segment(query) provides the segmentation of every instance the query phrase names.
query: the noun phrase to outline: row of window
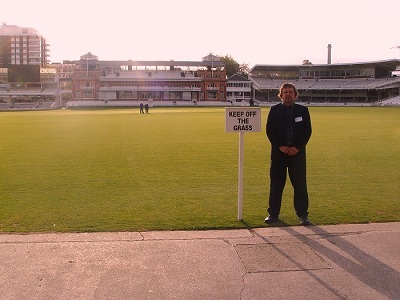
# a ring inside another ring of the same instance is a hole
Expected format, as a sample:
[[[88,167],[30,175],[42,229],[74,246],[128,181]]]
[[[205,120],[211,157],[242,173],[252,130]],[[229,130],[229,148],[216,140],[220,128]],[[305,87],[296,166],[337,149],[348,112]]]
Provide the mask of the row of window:
[[[248,88],[251,87],[251,82],[239,83],[229,83],[228,81],[227,86],[228,87],[244,87]]]
[[[159,87],[157,86],[164,87],[176,87],[183,88],[181,87],[192,88],[197,88],[199,84],[195,83],[186,84],[176,83],[162,83],[142,82],[138,82],[134,83],[128,83],[112,84],[112,85],[105,83],[99,85],[102,87],[153,87]],[[74,87],[93,87],[93,82],[83,82],[85,83],[80,82],[76,82]],[[215,84],[214,85],[216,88]]]
[[[304,78],[313,78],[340,77],[372,77],[376,75],[373,68],[366,68],[362,69],[343,69],[321,70],[299,70],[299,72],[286,71],[280,72],[261,72],[252,74],[253,76],[269,78],[274,79],[285,78],[289,79]]]
[[[149,99],[162,100],[186,100],[197,101],[200,94],[200,99],[203,100],[204,98],[204,93],[192,92],[159,92],[155,91],[149,92],[124,91],[120,91],[115,94],[117,100],[145,100]],[[76,99],[83,99],[92,100],[95,93],[98,100],[99,98],[99,92],[94,93],[93,91],[83,90],[80,92],[76,92],[75,95]],[[217,100],[218,92],[213,91],[209,91],[207,94],[207,100]],[[223,92],[219,92],[220,99],[224,99],[225,94]],[[114,100],[107,97],[106,98],[101,100]]]
[[[107,86],[109,87],[113,86],[114,87],[140,87],[138,86],[145,87],[153,87],[157,86],[166,87],[180,87],[197,88],[199,84],[195,83],[182,84],[180,83],[164,83],[142,82],[137,82],[135,83],[125,83],[109,85],[110,84],[102,84],[99,86],[103,87]],[[88,82],[82,83],[78,82],[74,84],[77,87],[93,87],[93,83],[92,82]],[[218,85],[214,83],[211,83],[206,87],[211,88],[218,88]],[[221,84],[221,88],[224,88],[224,84]]]
[[[313,78],[316,77],[348,77],[367,76],[372,76],[374,75],[372,70],[368,69],[354,69],[350,70],[338,69],[337,70],[333,69],[334,70],[300,70],[299,74],[300,78],[309,77]]]

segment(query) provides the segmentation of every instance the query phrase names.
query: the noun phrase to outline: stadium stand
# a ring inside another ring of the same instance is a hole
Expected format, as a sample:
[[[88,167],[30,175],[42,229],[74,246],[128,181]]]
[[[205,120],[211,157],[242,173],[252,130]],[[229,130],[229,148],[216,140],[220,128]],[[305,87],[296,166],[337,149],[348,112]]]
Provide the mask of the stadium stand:
[[[385,106],[400,106],[400,96],[396,96],[398,97],[394,97],[387,99],[386,99],[377,103],[378,105]]]
[[[345,104],[352,103],[366,105],[381,103],[380,101],[398,96],[400,93],[400,77],[393,76],[392,74],[400,64],[400,60],[390,60],[386,61],[346,64],[302,65],[256,65],[250,71],[249,79],[253,82],[254,92],[254,97],[259,105],[264,105],[271,102],[280,101],[277,95],[280,86],[286,82],[292,82],[300,92],[299,101],[321,104]],[[387,101],[383,103],[398,103],[395,101],[391,102]]]

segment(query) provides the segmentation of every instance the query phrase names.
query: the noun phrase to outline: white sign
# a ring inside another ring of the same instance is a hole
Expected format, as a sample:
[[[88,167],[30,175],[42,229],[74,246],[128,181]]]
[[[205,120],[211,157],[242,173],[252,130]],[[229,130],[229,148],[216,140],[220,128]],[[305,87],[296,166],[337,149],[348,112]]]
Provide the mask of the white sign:
[[[232,132],[239,132],[239,152],[238,185],[238,220],[242,220],[243,216],[242,214],[243,206],[243,181],[244,159],[244,132],[261,132],[261,108],[247,107],[229,107],[225,108],[226,118],[226,127],[225,129],[227,133]]]
[[[261,132],[261,107],[225,107],[226,121],[226,132]]]

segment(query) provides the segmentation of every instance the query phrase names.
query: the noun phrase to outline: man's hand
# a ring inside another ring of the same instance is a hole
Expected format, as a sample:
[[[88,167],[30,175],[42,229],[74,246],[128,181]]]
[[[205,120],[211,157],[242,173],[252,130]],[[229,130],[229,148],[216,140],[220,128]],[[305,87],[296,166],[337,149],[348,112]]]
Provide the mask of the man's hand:
[[[282,146],[278,149],[282,152],[290,156],[293,156],[295,155],[300,151],[295,147]]]
[[[282,145],[284,146],[280,146],[279,149],[280,151],[286,154],[287,154],[288,150],[289,152],[290,147],[286,146]]]

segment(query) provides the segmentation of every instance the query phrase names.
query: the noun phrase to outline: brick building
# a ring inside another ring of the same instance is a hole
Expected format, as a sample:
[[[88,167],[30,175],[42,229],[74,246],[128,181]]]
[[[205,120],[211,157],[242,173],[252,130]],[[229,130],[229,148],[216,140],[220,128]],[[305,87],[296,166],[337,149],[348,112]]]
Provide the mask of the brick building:
[[[64,61],[64,64],[75,65],[75,69],[71,77],[72,85],[72,97],[74,101],[103,101],[109,103],[113,101],[186,101],[194,103],[201,101],[226,101],[226,73],[223,64],[218,57],[210,54],[199,61],[131,61],[102,61],[96,56],[89,52],[76,61]]]

